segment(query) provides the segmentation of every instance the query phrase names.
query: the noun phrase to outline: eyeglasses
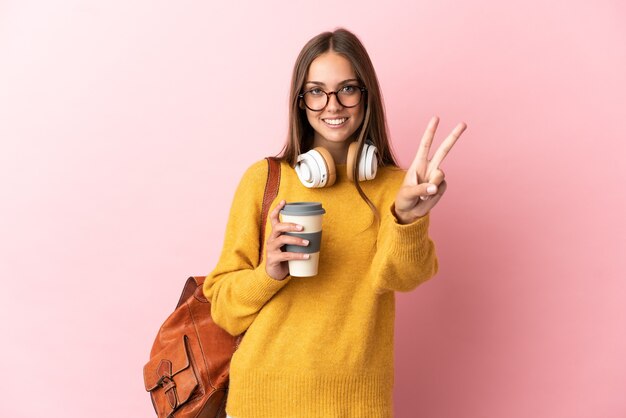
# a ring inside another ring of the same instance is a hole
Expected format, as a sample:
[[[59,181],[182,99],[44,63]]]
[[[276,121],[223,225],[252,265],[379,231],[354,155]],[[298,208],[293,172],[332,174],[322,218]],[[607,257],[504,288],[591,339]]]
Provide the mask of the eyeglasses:
[[[318,87],[313,88],[298,95],[299,98],[303,100],[306,107],[313,111],[322,111],[327,105],[330,99],[330,96],[334,94],[338,102],[342,107],[349,108],[355,107],[360,103],[363,96],[367,91],[366,87],[361,87],[353,85],[346,85],[337,90],[338,91],[327,92]]]

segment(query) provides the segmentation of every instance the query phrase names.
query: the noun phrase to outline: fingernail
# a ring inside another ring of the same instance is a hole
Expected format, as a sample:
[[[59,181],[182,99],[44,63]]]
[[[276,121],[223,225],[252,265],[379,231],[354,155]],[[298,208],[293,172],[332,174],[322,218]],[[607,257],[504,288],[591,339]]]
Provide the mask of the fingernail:
[[[310,244],[309,243],[309,241],[307,240],[303,240],[303,244],[306,245]]]
[[[310,257],[310,255],[308,254],[304,254],[304,259],[309,259]]]
[[[303,230],[303,226],[301,225],[296,225],[296,230]]]
[[[433,194],[436,193],[437,189],[437,186],[433,185],[427,187],[427,191],[429,194]]]

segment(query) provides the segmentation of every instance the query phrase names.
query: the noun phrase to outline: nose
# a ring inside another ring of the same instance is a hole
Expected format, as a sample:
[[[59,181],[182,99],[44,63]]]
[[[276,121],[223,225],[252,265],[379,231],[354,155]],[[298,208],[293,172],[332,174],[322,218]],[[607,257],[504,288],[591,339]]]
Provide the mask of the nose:
[[[338,93],[332,92],[328,94],[328,101],[326,109],[332,112],[340,109],[342,106],[338,99],[337,94]]]

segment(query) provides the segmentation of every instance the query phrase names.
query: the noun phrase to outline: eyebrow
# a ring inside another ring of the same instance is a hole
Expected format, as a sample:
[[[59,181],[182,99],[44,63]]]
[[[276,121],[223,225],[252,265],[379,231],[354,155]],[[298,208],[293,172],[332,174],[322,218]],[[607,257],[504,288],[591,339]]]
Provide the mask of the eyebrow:
[[[322,86],[326,86],[325,83],[317,81],[308,81],[304,83],[306,84],[312,84]],[[343,81],[337,84],[340,85],[345,84],[349,82],[358,82],[358,79],[354,78],[350,79],[348,79]]]

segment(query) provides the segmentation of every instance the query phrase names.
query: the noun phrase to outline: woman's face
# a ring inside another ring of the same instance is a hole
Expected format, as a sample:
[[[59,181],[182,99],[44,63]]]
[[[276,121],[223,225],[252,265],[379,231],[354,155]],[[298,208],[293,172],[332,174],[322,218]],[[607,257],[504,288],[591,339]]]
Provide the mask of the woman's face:
[[[327,142],[341,143],[349,141],[363,122],[364,114],[364,103],[366,99],[364,95],[358,105],[350,108],[342,106],[337,99],[336,94],[331,94],[326,107],[320,111],[314,111],[301,104],[305,109],[308,121],[314,131],[314,144],[323,145]],[[333,51],[329,51],[315,58],[311,64],[308,71],[303,90],[305,92],[314,89],[316,94],[324,95],[321,91],[329,93],[337,91],[343,88],[347,91],[353,90],[349,86],[361,86],[349,60]]]

